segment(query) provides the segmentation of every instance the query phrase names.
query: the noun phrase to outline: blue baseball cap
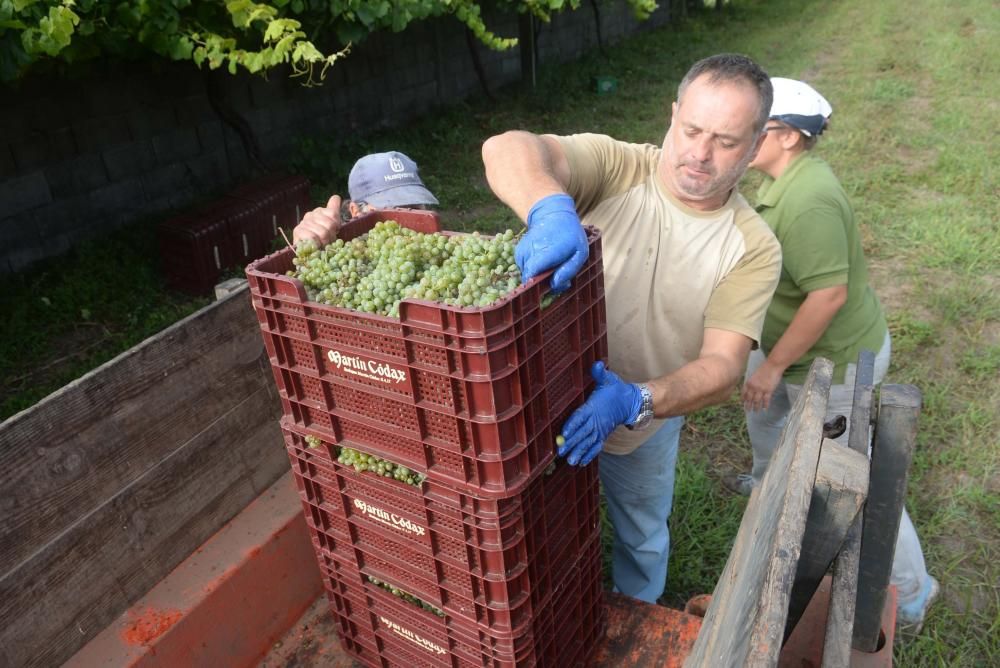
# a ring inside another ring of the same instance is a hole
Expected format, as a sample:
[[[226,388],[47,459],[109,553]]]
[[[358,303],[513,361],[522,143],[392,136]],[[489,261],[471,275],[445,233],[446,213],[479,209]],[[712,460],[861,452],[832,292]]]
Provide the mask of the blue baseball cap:
[[[807,136],[818,135],[822,133],[832,113],[832,107],[825,98],[809,85],[801,81],[783,78],[773,77],[771,81],[774,93],[770,117],[798,130]]]
[[[357,161],[349,174],[348,187],[351,200],[358,202],[365,202],[377,208],[402,208],[415,205],[436,205],[440,203],[425,186],[419,176],[417,164],[403,153],[396,151],[366,155]]]

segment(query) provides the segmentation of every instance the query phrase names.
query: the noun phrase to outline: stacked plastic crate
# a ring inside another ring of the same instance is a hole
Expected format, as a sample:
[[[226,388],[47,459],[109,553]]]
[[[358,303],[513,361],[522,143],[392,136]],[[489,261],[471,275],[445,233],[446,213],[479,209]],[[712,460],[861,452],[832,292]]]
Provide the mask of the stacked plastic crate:
[[[197,295],[210,293],[226,270],[239,267],[270,252],[281,227],[289,234],[310,206],[308,179],[302,176],[272,175],[241,186],[219,199],[164,221],[157,229],[163,269],[168,282],[174,288]]]
[[[415,299],[401,302],[399,319],[369,315],[308,301],[301,282],[285,274],[293,267],[290,248],[252,263],[247,269],[251,292],[283,406],[282,430],[317,555],[344,648],[368,666],[557,666],[586,664],[604,633],[602,593],[597,466],[571,467],[553,456],[559,427],[591,390],[590,365],[608,355],[600,238],[589,229],[590,257],[568,291],[544,306],[548,277],[534,280],[488,308],[460,308]],[[437,215],[425,212],[376,211],[340,230],[349,239],[390,218],[419,231],[438,231]],[[340,448],[349,448],[403,468],[410,483],[338,462]]]

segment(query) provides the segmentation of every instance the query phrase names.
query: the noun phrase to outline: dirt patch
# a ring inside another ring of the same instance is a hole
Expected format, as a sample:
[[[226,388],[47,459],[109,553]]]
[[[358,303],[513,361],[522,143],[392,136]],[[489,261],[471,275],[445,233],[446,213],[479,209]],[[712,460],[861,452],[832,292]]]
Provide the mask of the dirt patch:
[[[888,259],[868,260],[869,281],[885,310],[891,312],[904,309],[911,306],[914,302],[912,295],[915,287],[905,278],[906,268],[904,261],[897,258],[886,258]]]
[[[128,626],[122,633],[122,638],[131,645],[148,645],[168,631],[183,616],[179,610],[159,610],[152,608],[147,608],[136,613],[135,618],[130,620]]]
[[[342,649],[338,633],[339,625],[326,596],[320,596],[303,614],[296,624],[279,640],[275,643],[270,652],[261,659],[258,668],[352,668],[357,665]]]

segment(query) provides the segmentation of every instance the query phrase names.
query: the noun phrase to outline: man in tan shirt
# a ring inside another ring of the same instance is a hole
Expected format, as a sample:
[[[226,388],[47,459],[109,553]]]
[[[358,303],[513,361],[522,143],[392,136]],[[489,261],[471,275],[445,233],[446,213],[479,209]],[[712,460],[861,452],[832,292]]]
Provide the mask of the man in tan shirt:
[[[653,603],[662,594],[666,581],[674,471],[680,430],[686,413],[728,399],[740,380],[750,350],[758,344],[764,316],[782,266],[779,244],[765,223],[738,193],[735,186],[759,148],[773,97],[768,74],[746,57],[723,53],[697,62],[681,82],[663,147],[624,143],[602,135],[551,136],[515,131],[490,138],[482,147],[487,178],[496,195],[526,221],[528,229],[515,254],[525,280],[553,268],[552,289],[563,291],[588,255],[580,220],[602,231],[609,341],[609,369],[600,361],[591,369],[598,386],[561,428],[565,443],[558,452],[572,465],[585,465],[601,454],[600,474],[614,531],[613,578],[617,591]]]

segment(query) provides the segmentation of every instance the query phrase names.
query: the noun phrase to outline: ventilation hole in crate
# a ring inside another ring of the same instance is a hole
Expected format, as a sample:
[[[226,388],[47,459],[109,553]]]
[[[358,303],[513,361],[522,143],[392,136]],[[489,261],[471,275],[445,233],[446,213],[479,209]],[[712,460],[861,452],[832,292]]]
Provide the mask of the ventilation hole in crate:
[[[565,326],[571,319],[571,317],[575,310],[575,303],[577,296],[575,290],[570,293],[556,299],[555,302],[542,312],[541,324],[542,334],[542,340],[547,343],[551,334]]]
[[[431,508],[430,511],[431,523],[436,531],[442,531],[450,533],[456,536],[464,536],[463,525],[462,521],[458,518],[452,517]]]
[[[402,569],[366,552],[359,552],[366,568],[374,570],[384,575],[386,580],[391,580],[397,586],[420,598],[420,592],[427,584],[421,584],[421,576],[429,577],[431,581],[435,581],[436,569],[433,560],[409,553],[405,554],[407,569]],[[394,546],[394,550],[384,553],[400,556],[398,547]]]
[[[600,335],[603,328],[598,313],[597,306],[591,305],[583,315],[577,321],[581,323],[581,338],[586,338],[586,343],[590,343],[596,340]]]
[[[330,343],[349,346],[359,349],[394,357],[398,359],[406,359],[403,339],[358,330],[357,327],[343,327],[324,322],[316,322],[315,326],[317,338]]]
[[[442,554],[459,563],[469,566],[468,561],[468,551],[463,543],[448,538],[438,533],[435,545],[438,553]]]
[[[459,444],[459,436],[456,426],[457,419],[429,411],[423,411],[422,415],[424,422],[425,434],[430,438],[435,438],[448,443],[455,444]]]
[[[470,570],[475,571],[482,571],[482,566],[479,561],[478,556],[478,552],[475,550],[471,550],[466,547],[464,551],[469,565]]]
[[[302,421],[304,426],[326,431],[328,433],[333,433],[333,425],[331,415],[325,411],[317,409],[312,409],[306,406],[300,404],[300,408],[302,413]]]
[[[325,530],[339,535],[342,539],[350,536],[349,526],[346,520],[337,514],[327,512],[323,511],[322,513],[325,524]]]
[[[331,387],[334,404],[339,408],[384,424],[414,432],[418,431],[417,417],[415,408],[381,397],[359,392],[355,390],[334,385]]]
[[[463,437],[458,444],[462,450],[471,447],[475,444],[475,440],[471,421],[462,420],[459,424],[459,428]]]
[[[570,327],[551,339],[547,344],[543,352],[544,358],[544,368],[545,378],[551,383],[553,376],[557,374],[557,370],[561,368],[565,369],[567,361],[574,355],[576,342],[573,340],[576,328]]]
[[[319,541],[322,548],[328,551],[332,554],[339,555],[343,558],[348,559],[352,558],[354,551],[350,541],[347,537],[348,533],[342,536],[334,534],[331,532],[320,532],[320,536]]]
[[[455,408],[451,390],[451,381],[450,377],[414,369],[413,374],[415,389],[415,400],[423,401],[447,408]]]
[[[308,331],[306,318],[304,318],[281,312],[276,312],[279,332],[284,333],[289,333],[306,336]]]
[[[527,413],[527,417],[530,421],[531,433],[535,439],[539,436],[546,425],[549,417],[545,409],[545,399],[546,393],[540,393],[535,397],[530,404],[530,409]],[[553,428],[557,430],[560,428],[562,423],[554,423]]]
[[[547,393],[550,400],[550,409],[554,408],[575,397],[576,391],[572,369],[566,369],[561,373],[550,379],[547,388]],[[560,421],[558,425],[563,424]]]
[[[427,342],[438,347],[444,347],[446,342],[445,336],[443,334],[437,333],[422,329],[410,329],[407,333],[406,338],[411,341],[422,341]]]
[[[408,570],[413,570],[417,574],[433,579],[435,571],[434,566],[434,560],[405,547],[394,541],[387,539],[376,531],[362,526],[357,526],[358,543],[363,546],[371,546],[377,554],[389,554],[406,563]],[[400,569],[389,566],[387,562],[380,562],[380,569],[388,569],[387,573],[398,573]]]
[[[442,583],[454,592],[468,598],[474,597],[470,581],[472,577],[467,569],[457,568],[444,563],[441,564],[442,576]]]
[[[400,328],[398,322],[389,322],[379,321],[374,318],[351,312],[342,312],[328,311],[324,309],[321,314],[328,320],[339,323],[350,329],[355,330],[360,336],[364,336],[374,331],[383,332],[401,338]],[[363,328],[358,326],[363,324]]]
[[[324,400],[322,385],[319,380],[302,374],[297,376],[302,389],[303,398],[323,404]]]
[[[447,350],[443,348],[428,346],[417,343],[410,343],[411,354],[415,364],[438,369],[446,374],[449,371]]]
[[[333,492],[337,489],[337,484],[335,476],[324,470],[317,467],[312,475],[314,481]]]
[[[469,408],[464,383],[457,379],[451,379],[453,401],[454,403],[454,409],[458,412],[462,412],[469,413]]]
[[[316,363],[311,344],[294,339],[290,339],[290,343],[292,360],[293,364],[312,370],[316,370]]]

